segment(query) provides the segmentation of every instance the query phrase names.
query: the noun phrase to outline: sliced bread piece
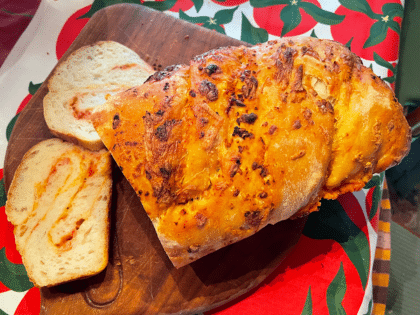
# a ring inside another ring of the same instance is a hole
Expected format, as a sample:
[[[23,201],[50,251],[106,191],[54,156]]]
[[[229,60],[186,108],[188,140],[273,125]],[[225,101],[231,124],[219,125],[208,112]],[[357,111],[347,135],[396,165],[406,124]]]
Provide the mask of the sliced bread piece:
[[[9,190],[6,206],[7,219],[15,226],[14,231],[17,248],[21,255],[30,280],[38,287],[51,286],[72,280],[96,274],[103,270],[108,262],[109,230],[109,211],[111,199],[112,177],[110,154],[105,150],[94,152],[60,139],[50,139],[38,143],[26,153],[16,171]]]
[[[63,139],[83,146],[91,150],[98,150],[104,147],[98,135],[89,120],[90,113],[95,107],[104,103],[109,96],[126,89],[143,84],[146,79],[154,72],[153,68],[142,59],[135,52],[123,45],[112,41],[102,41],[95,44],[82,47],[74,52],[56,68],[48,83],[49,92],[45,97],[43,103],[45,120],[50,130],[54,135]]]

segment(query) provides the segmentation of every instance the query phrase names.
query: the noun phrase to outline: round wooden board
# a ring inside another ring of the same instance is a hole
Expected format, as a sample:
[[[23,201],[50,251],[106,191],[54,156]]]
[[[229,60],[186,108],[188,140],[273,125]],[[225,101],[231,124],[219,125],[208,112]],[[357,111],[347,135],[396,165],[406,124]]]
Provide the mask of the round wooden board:
[[[42,299],[41,314],[192,314],[212,309],[250,291],[272,273],[300,238],[305,219],[284,221],[272,226],[266,227],[253,236],[224,248],[180,269],[175,269],[163,250],[152,225],[134,191],[119,170],[115,167],[111,215],[111,235],[109,264],[105,271],[93,277],[41,290]],[[120,42],[134,50],[149,63],[164,66],[180,63],[187,63],[191,57],[221,46],[245,44],[236,40],[137,5],[121,4],[103,9],[95,14],[63,57],[62,60],[79,47],[101,40],[112,40]],[[25,152],[32,146],[41,141],[52,137],[43,118],[42,101],[48,89],[45,82],[19,116],[10,139],[6,155],[4,175],[6,191],[10,185],[13,175]]]

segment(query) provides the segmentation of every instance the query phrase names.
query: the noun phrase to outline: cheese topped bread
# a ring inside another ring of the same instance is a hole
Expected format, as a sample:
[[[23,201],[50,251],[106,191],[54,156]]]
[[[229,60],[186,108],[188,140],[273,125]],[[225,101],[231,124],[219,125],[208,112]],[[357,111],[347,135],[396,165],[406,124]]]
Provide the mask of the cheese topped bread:
[[[174,267],[181,267],[222,247],[252,235],[265,226],[293,217],[305,215],[317,209],[322,198],[337,198],[340,194],[362,189],[374,173],[381,172],[398,163],[409,152],[411,133],[402,110],[391,89],[344,46],[333,41],[302,37],[282,39],[251,47],[229,47],[217,49],[196,57],[189,64],[170,67],[151,76],[145,84],[117,94],[95,110],[91,117],[97,132],[137,194],[155,227],[158,236]]]
[[[106,267],[108,260],[109,226],[109,211],[111,199],[112,179],[110,154],[105,150],[93,152],[59,139],[50,139],[38,143],[26,153],[16,171],[7,195],[6,214],[9,221],[15,226],[14,231],[16,245],[31,281],[38,287],[50,286],[99,273]]]
[[[114,41],[102,41],[91,45],[82,47],[74,52],[56,68],[48,82],[48,92],[43,101],[45,120],[51,132],[56,136],[83,146],[91,150],[98,150],[103,148],[103,144],[88,118],[91,112],[95,107],[104,103],[109,96],[133,86],[141,84],[155,71],[133,51],[127,47]]]

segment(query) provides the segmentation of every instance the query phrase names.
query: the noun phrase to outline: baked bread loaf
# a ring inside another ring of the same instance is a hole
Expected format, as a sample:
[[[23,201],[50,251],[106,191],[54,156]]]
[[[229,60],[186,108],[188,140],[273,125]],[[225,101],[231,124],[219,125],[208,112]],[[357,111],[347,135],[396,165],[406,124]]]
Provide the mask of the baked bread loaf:
[[[374,173],[383,171],[399,162],[409,152],[411,133],[402,110],[391,89],[344,46],[333,41],[310,38],[286,38],[251,47],[227,47],[211,51],[195,58],[189,64],[170,67],[153,75],[144,85],[129,89],[111,98],[93,113],[91,118],[99,135],[139,197],[155,228],[162,245],[175,267],[180,267],[227,245],[252,235],[265,226],[296,216],[302,216],[317,209],[322,198],[337,198],[340,194],[362,189]]]
[[[51,286],[76,279],[97,274],[106,267],[108,260],[109,228],[109,213],[112,183],[110,154],[105,150],[93,152],[59,139],[50,139],[38,143],[26,153],[16,171],[8,192],[6,207],[7,218],[15,226],[14,233],[17,247],[30,279],[37,287]]]
[[[49,91],[43,102],[45,120],[51,132],[56,136],[83,146],[91,150],[98,150],[103,148],[103,144],[88,118],[93,108],[104,103],[109,96],[123,89],[141,84],[155,71],[133,51],[121,44],[111,41],[102,41],[89,46],[85,46],[75,51],[63,62],[56,68],[48,82]]]

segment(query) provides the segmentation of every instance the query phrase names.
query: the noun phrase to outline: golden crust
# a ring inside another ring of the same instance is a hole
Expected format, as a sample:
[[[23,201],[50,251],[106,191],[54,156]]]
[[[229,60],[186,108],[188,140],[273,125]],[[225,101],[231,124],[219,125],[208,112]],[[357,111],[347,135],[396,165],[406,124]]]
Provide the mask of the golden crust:
[[[144,85],[126,91],[114,97],[92,116],[96,130],[140,198],[169,257],[176,267],[182,266],[222,247],[251,235],[266,225],[314,211],[323,197],[336,198],[340,193],[361,189],[374,173],[382,171],[401,160],[409,150],[410,129],[391,90],[367,68],[363,66],[359,58],[342,45],[331,41],[308,38],[288,38],[251,47],[228,47],[215,50],[194,58],[188,66],[176,66],[154,74]]]

